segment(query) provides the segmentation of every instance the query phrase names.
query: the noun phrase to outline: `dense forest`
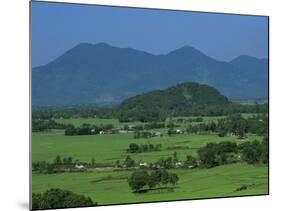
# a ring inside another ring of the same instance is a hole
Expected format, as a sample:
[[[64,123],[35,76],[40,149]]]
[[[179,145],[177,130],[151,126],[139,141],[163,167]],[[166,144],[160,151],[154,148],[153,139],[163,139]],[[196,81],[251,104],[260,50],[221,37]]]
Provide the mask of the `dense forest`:
[[[267,109],[267,105],[243,105],[231,102],[224,96],[219,93],[219,91],[214,88],[207,85],[190,82],[186,83],[182,83],[168,89],[150,92],[130,98],[121,103],[117,110],[118,119],[125,122],[130,121],[136,121],[136,120],[144,122],[149,121],[163,121],[170,116],[210,116],[225,115],[235,113],[243,113],[250,112],[254,113],[265,112]]]

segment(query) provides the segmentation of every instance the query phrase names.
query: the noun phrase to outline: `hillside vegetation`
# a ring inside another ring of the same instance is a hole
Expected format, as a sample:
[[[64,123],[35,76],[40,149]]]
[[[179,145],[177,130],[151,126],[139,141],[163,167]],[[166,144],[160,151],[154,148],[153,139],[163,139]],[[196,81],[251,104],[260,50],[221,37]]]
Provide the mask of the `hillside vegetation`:
[[[247,111],[248,108],[253,109],[256,107],[252,106],[244,106],[232,103],[216,89],[210,86],[193,82],[189,82],[185,83],[182,83],[172,87],[162,90],[153,91],[133,97],[129,98],[121,103],[117,110],[117,116],[121,122],[132,121],[163,121],[170,116],[208,116],[220,115],[233,112],[235,110],[240,112],[244,110]]]

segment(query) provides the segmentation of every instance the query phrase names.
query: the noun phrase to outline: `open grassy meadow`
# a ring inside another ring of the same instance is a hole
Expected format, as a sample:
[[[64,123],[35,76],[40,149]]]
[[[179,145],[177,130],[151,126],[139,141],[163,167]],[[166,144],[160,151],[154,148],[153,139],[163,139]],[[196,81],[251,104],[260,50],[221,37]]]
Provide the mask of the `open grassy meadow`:
[[[184,134],[159,137],[156,137],[148,139],[144,138],[136,139],[133,138],[133,134],[112,134],[94,135],[72,136],[64,136],[63,131],[56,131],[52,132],[47,132],[33,133],[32,151],[33,151],[32,157],[33,161],[53,161],[57,155],[64,157],[70,156],[80,161],[89,162],[93,157],[97,162],[104,163],[115,163],[116,160],[123,160],[128,154],[126,151],[130,143],[144,144],[149,143],[162,145],[162,151],[148,152],[131,154],[132,158],[138,161],[153,162],[157,161],[160,157],[171,156],[176,151],[180,159],[184,159],[187,154],[196,156],[198,149],[210,142],[218,143],[224,141],[233,141],[239,143],[249,140],[259,140],[263,137],[253,135],[249,136],[245,139],[239,139],[235,136],[221,138],[216,135],[188,135]]]
[[[48,175],[41,175],[37,174],[33,175],[33,192],[42,192],[50,188],[58,188],[70,190],[76,193],[82,194],[90,197],[101,205],[109,204],[130,203],[137,202],[154,201],[173,200],[231,196],[233,196],[267,194],[268,189],[267,182],[267,168],[264,166],[253,166],[245,164],[232,164],[209,169],[191,170],[172,170],[176,172],[180,178],[178,183],[173,191],[165,190],[160,190],[150,191],[144,194],[137,194],[132,192],[128,185],[127,180],[131,172],[130,171],[100,172],[67,173]],[[244,185],[249,187],[245,190],[237,191],[237,189]]]
[[[222,165],[214,168],[178,169],[170,169],[169,172],[173,172],[177,174],[179,178],[178,184],[173,188],[169,188],[150,190],[145,193],[133,193],[128,184],[128,177],[132,174],[132,170],[99,170],[91,169],[85,172],[78,172],[47,174],[33,173],[32,184],[32,189],[33,193],[40,193],[52,188],[59,188],[69,190],[90,197],[100,205],[153,201],[158,201],[188,199],[231,196],[268,194],[268,169],[266,165],[251,165],[243,163]],[[67,157],[71,156],[74,160],[89,163],[94,158],[96,163],[109,164],[114,165],[118,159],[122,163],[128,154],[138,163],[143,162],[151,163],[155,162],[161,158],[165,158],[172,155],[176,152],[179,160],[184,160],[188,154],[198,158],[198,149],[204,146],[208,143],[217,143],[225,141],[229,141],[239,143],[256,140],[261,141],[263,136],[251,135],[247,135],[245,139],[240,139],[236,136],[231,136],[219,137],[216,135],[198,135],[178,134],[170,136],[166,134],[160,137],[134,139],[133,133],[121,134],[108,134],[69,136],[65,136],[63,130],[54,130],[46,132],[33,132],[32,137],[32,162],[40,161],[53,162],[56,156]],[[124,126],[115,119],[93,119],[60,119],[55,121],[63,123],[69,123],[78,126],[84,123],[97,124],[112,124],[116,127]],[[137,153],[129,153],[126,151],[130,143],[145,144],[161,144],[161,151]],[[216,120],[216,117],[205,117],[204,121]]]

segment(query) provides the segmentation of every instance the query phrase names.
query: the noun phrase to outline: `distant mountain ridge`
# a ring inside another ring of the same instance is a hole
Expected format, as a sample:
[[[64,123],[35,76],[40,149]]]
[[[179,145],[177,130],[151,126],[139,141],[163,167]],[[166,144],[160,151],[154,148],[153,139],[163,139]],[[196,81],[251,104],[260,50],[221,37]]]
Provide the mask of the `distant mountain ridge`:
[[[163,89],[179,83],[188,82],[195,82],[207,84],[216,88],[224,95],[231,99],[247,99],[268,98],[268,59],[259,59],[248,56],[240,56],[229,62],[218,61],[209,57],[195,48],[188,46],[183,47],[164,55],[155,55],[130,48],[120,48],[111,46],[105,43],[94,44],[82,43],[69,50],[59,57],[51,62],[45,65],[33,68],[32,75],[32,105],[42,106],[53,105],[98,104],[100,105],[121,103],[126,98],[149,91],[157,89]]]

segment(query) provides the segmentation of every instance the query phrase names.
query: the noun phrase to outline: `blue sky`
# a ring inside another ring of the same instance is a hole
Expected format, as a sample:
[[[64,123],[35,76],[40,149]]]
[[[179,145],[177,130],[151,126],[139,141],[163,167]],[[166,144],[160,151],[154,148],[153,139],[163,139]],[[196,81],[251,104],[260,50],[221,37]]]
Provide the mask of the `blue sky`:
[[[94,43],[105,42],[116,47],[129,47],[155,54],[164,54],[181,47],[185,45],[189,45],[218,60],[229,61],[240,55],[248,55],[266,59],[268,50],[268,28],[267,17],[216,14],[192,12],[180,12],[161,10],[138,9],[82,5],[55,3],[32,2],[32,66],[36,66],[45,64],[56,58],[69,49],[82,42]]]

